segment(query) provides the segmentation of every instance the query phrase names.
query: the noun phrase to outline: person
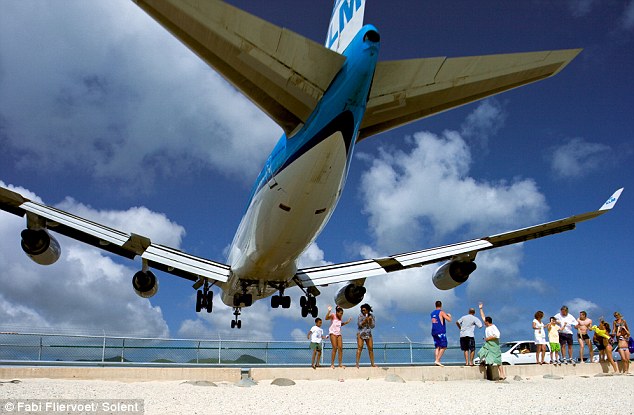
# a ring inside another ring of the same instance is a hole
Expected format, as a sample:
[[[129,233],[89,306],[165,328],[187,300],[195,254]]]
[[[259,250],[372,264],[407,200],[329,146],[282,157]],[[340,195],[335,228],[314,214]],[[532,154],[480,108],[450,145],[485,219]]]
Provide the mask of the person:
[[[375,328],[375,319],[372,313],[372,309],[370,305],[366,303],[361,306],[361,313],[358,317],[358,322],[357,345],[358,345],[356,357],[356,366],[358,369],[361,353],[363,348],[364,342],[367,346],[370,362],[372,367],[376,367],[374,360],[373,346],[372,329]]]
[[[548,334],[550,349],[550,360],[551,364],[557,365],[557,364],[561,365],[561,361],[559,359],[559,354],[561,349],[559,341],[559,333],[561,329],[557,322],[556,318],[554,316],[550,318],[549,322],[547,325]]]
[[[628,374],[629,374],[630,357],[629,344],[630,331],[624,326],[621,326],[617,334],[618,348],[618,352],[621,358],[622,366],[622,372]]]
[[[478,356],[481,360],[481,362],[485,362],[488,365],[498,365],[499,371],[499,380],[505,380],[506,378],[505,372],[501,358],[501,351],[499,343],[500,336],[500,332],[497,327],[493,323],[491,316],[485,316],[483,309],[483,303],[479,303],[480,316],[484,320],[485,330],[485,335],[484,339],[485,343],[479,351]]]
[[[605,321],[600,321],[602,326],[605,334],[601,338],[603,343],[605,356],[607,360],[612,366],[615,374],[618,371],[617,366],[613,359],[613,348],[611,343],[612,341],[610,331],[610,324]]]
[[[335,364],[335,358],[338,352],[338,357],[339,367],[343,367],[342,362],[343,344],[342,340],[341,327],[349,323],[353,318],[349,318],[346,322],[342,322],[343,310],[340,306],[336,306],[335,313],[332,313],[332,308],[329,304],[327,308],[327,314],[325,318],[327,320],[331,320],[331,324],[329,330],[329,335],[332,345],[331,366],[334,370]]]
[[[434,340],[435,348],[435,360],[434,364],[438,366],[444,366],[440,361],[447,347],[446,328],[446,321],[452,322],[451,314],[445,313],[442,309],[442,301],[436,301],[435,304],[436,309],[430,313],[432,326],[431,333]]]
[[[474,366],[475,348],[475,327],[482,328],[482,323],[475,315],[475,308],[470,308],[467,314],[461,317],[456,323],[457,326],[460,330],[460,347],[464,354],[466,366]]]
[[[315,324],[310,330],[307,335],[307,338],[310,339],[310,348],[313,352],[312,351],[311,367],[315,369],[320,366],[320,362],[322,350],[323,329],[321,328],[322,324],[322,318],[315,318]]]
[[[543,365],[546,351],[546,338],[544,326],[542,319],[544,315],[543,311],[539,310],[534,315],[534,319],[532,325],[534,332],[534,338],[536,346],[536,364]]]
[[[584,364],[584,350],[586,345],[588,346],[589,354],[589,358],[588,362],[592,363],[593,359],[593,353],[594,353],[590,338],[588,333],[589,329],[592,325],[592,320],[587,317],[587,311],[580,311],[579,318],[575,327],[577,330],[577,336],[579,344],[579,362]]]
[[[570,363],[574,365],[577,363],[572,359],[573,351],[573,343],[572,328],[577,325],[577,321],[568,311],[568,307],[564,305],[560,308],[560,313],[556,314],[555,316],[561,328],[559,335],[559,341],[561,348],[561,358],[563,363],[566,364]],[[569,358],[566,361],[566,351]]]
[[[628,332],[629,332],[629,328],[626,321],[621,314],[618,311],[613,314],[615,319],[613,322],[612,331],[616,337],[621,327],[625,327]]]
[[[595,325],[591,326],[591,330],[594,331],[593,342],[596,347],[599,353],[599,363],[607,360],[605,353],[605,346],[602,338],[609,339],[610,337],[603,328],[603,320],[601,320],[600,324],[601,328]]]

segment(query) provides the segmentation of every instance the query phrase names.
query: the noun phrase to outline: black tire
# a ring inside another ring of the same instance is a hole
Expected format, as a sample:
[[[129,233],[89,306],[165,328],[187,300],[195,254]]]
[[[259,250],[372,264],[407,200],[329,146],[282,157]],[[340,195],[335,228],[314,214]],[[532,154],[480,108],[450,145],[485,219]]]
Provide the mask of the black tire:
[[[301,307],[301,314],[303,318],[307,317],[309,312],[308,308],[304,306],[305,307]]]
[[[205,302],[205,308],[207,312],[207,313],[211,313],[213,309],[213,292],[208,292]]]
[[[317,318],[318,314],[318,308],[316,305],[312,307],[311,314],[313,318]]]
[[[307,300],[305,296],[301,296],[300,299],[300,307],[305,308],[307,304]]]
[[[283,296],[285,297],[280,297],[282,298],[281,302],[282,308],[288,309],[291,305],[291,297],[289,296]]]
[[[197,291],[196,304],[196,312],[200,312],[202,310],[203,306],[203,294],[201,290],[199,290]]]
[[[311,307],[316,307],[316,297],[312,296],[309,296],[307,302],[308,300],[307,304]]]
[[[236,325],[238,329],[241,329],[241,320],[238,320],[237,323],[237,325]]]
[[[271,298],[271,307],[274,308],[278,308],[280,305],[280,296],[276,295],[273,295]]]
[[[244,294],[242,297],[242,303],[243,303],[245,307],[249,307],[252,305],[253,299],[252,294]]]
[[[232,329],[236,327],[236,322],[237,321],[233,320],[231,322],[231,327]]]

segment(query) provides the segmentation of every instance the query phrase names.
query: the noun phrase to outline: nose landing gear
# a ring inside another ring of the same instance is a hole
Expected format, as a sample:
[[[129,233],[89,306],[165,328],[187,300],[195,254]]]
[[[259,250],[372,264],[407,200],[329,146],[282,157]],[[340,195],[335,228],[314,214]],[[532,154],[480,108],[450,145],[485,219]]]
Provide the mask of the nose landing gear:
[[[231,321],[231,329],[236,328],[240,329],[241,327],[241,321],[239,318],[239,317],[241,313],[241,308],[239,307],[234,307],[234,310],[233,315],[235,316],[234,320]]]

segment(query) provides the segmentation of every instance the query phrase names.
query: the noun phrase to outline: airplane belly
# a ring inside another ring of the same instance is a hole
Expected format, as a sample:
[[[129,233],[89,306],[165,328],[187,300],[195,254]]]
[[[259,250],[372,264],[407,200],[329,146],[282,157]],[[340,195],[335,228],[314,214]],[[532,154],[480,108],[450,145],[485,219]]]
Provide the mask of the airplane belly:
[[[339,132],[335,132],[298,158],[273,177],[271,181],[254,196],[249,212],[249,217],[245,218],[244,238],[239,245],[240,259],[232,263],[232,270],[243,278],[254,278],[275,281],[288,281],[296,271],[295,261],[308,245],[313,242],[331,215],[341,192],[346,175],[347,154],[343,135]]]

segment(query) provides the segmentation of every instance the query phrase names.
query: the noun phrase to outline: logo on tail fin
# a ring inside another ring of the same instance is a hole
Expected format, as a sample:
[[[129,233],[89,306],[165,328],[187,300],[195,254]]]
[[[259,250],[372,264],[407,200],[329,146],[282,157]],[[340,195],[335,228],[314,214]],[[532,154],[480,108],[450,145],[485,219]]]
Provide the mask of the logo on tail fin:
[[[326,43],[326,47],[340,53],[344,51],[355,35],[361,29],[363,22],[365,0],[336,0],[330,22]]]

